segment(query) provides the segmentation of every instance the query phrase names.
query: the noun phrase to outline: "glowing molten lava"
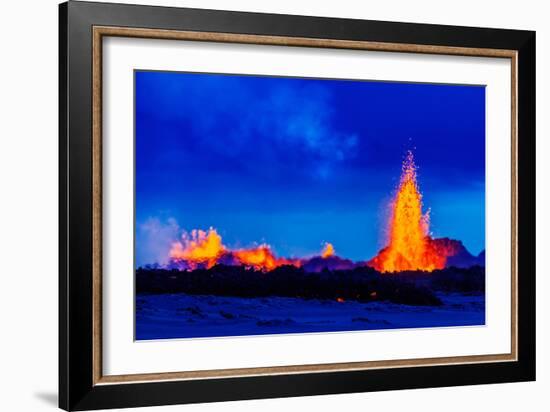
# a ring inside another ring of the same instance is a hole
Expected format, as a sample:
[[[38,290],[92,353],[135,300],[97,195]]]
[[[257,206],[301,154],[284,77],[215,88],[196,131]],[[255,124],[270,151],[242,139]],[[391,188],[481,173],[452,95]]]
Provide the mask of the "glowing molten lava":
[[[327,258],[331,257],[335,255],[335,251],[333,245],[330,243],[325,243],[324,247],[321,253],[322,258]]]
[[[301,266],[301,261],[297,259],[278,258],[274,254],[269,245],[263,244],[257,247],[245,249],[230,250],[223,245],[221,237],[213,227],[207,231],[199,230],[191,230],[190,234],[184,233],[180,241],[173,243],[170,252],[170,258],[177,266],[193,270],[200,267],[210,268],[221,262],[236,262],[242,265],[255,268],[256,270],[269,271],[284,265],[292,265],[297,267]]]
[[[291,265],[299,267],[301,263],[299,260],[280,258],[275,257],[269,245],[264,244],[256,248],[236,250],[231,253],[244,265],[252,267],[259,270],[269,271],[274,269],[277,267],[285,265]]]
[[[215,229],[211,228],[207,232],[200,230],[192,230],[190,234],[184,233],[181,242],[174,243],[170,251],[170,256],[173,260],[180,261],[185,261],[193,269],[202,264],[209,268],[215,265],[218,260],[225,252],[225,248],[222,243],[222,239]]]
[[[464,256],[469,254],[461,242],[447,238],[432,239],[429,234],[429,214],[422,211],[422,196],[418,188],[416,169],[412,152],[409,151],[403,163],[401,176],[396,194],[391,204],[391,213],[388,225],[388,245],[366,264],[380,272],[423,271],[431,271],[445,268],[448,257],[457,256],[464,260]],[[357,267],[354,263],[336,256],[334,246],[330,243],[325,243],[319,261],[319,255],[312,258],[297,259],[277,257],[269,245],[265,244],[249,248],[231,249],[222,244],[222,238],[212,226],[208,231],[194,230],[189,233],[184,233],[180,240],[172,244],[170,251],[170,263],[173,267],[184,270],[208,269],[218,264],[233,266],[240,265],[267,272],[282,266],[289,265],[311,270],[311,267],[324,268],[330,264],[331,270],[340,270],[344,268]],[[453,265],[460,261],[455,259]]]
[[[422,214],[422,197],[417,184],[416,168],[412,152],[409,151],[403,164],[401,178],[397,192],[391,206],[392,210],[389,225],[389,243],[378,255],[369,262],[370,266],[381,272],[396,272],[410,270],[416,270],[431,271],[444,268],[448,253],[436,244],[429,235],[429,213]]]

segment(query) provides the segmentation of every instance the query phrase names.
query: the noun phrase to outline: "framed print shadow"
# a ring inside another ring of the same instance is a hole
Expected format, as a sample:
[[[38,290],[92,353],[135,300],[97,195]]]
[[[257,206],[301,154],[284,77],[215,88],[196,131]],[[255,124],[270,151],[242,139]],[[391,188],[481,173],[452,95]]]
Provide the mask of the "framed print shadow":
[[[66,410],[81,410],[535,380],[535,32],[525,31],[370,21],[70,1],[60,5],[60,91],[59,406]]]

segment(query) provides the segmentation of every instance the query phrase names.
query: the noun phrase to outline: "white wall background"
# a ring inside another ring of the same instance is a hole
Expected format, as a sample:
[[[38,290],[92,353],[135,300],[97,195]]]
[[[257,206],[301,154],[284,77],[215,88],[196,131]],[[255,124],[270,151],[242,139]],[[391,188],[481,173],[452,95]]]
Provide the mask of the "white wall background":
[[[0,67],[0,286],[0,409],[8,411],[36,411],[53,410],[57,403],[57,92],[57,0],[28,0],[23,2],[3,2],[0,17],[1,62]],[[549,322],[550,306],[546,295],[549,290],[548,263],[544,262],[550,242],[544,234],[550,231],[547,202],[550,198],[544,177],[550,176],[550,163],[546,158],[550,148],[548,137],[550,124],[547,114],[549,110],[550,32],[546,2],[535,0],[512,1],[501,0],[446,2],[435,0],[389,0],[381,2],[297,0],[258,1],[250,0],[171,0],[158,1],[148,0],[147,4],[368,19],[537,30],[537,192],[538,225],[537,242],[537,310],[538,382],[357,394],[165,407],[165,411],[176,410],[189,412],[310,410],[327,411],[341,410],[356,411],[374,410],[441,411],[445,412],[489,409],[497,411],[529,410],[534,411],[548,410],[548,400],[545,391],[550,388]]]

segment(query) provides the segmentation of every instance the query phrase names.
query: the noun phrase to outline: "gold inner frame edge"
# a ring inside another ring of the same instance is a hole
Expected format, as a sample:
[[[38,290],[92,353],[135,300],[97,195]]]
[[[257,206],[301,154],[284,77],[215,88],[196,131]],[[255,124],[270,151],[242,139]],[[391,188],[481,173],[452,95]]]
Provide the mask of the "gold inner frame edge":
[[[517,361],[518,342],[517,331],[517,248],[517,195],[518,191],[517,170],[518,165],[517,152],[517,52],[513,50],[411,44],[276,36],[137,28],[106,26],[94,26],[92,36],[92,184],[93,197],[92,226],[93,249],[92,253],[93,317],[93,385],[180,380],[209,379],[307,373],[321,373],[421,366],[430,366]],[[105,36],[173,40],[178,40],[301,47],[308,47],[410,53],[506,58],[511,59],[511,169],[512,194],[511,199],[512,213],[511,220],[512,230],[511,249],[511,354],[499,354],[371,361],[306,365],[297,365],[209,370],[115,375],[103,375],[102,350],[102,207],[102,40]]]

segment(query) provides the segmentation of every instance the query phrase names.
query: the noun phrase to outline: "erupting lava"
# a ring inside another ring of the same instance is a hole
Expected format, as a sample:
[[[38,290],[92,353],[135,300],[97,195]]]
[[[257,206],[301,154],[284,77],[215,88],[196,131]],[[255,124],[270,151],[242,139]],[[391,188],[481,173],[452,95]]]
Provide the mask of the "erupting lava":
[[[243,265],[253,267],[260,270],[269,271],[274,269],[279,266],[288,265],[299,267],[301,264],[300,260],[296,259],[276,258],[269,245],[262,244],[258,247],[250,249],[243,249],[231,252]]]
[[[215,229],[211,228],[207,232],[200,230],[192,230],[190,234],[184,233],[181,242],[175,242],[170,251],[170,257],[177,261],[186,261],[192,269],[202,264],[209,268],[215,265],[218,260],[225,252],[225,248],[222,243],[222,239]]]
[[[327,258],[331,257],[335,255],[335,250],[332,244],[327,242],[325,244],[321,254],[322,258]]]
[[[301,261],[297,259],[276,258],[269,245],[263,244],[257,247],[245,249],[230,250],[223,245],[221,237],[214,228],[210,228],[207,232],[200,230],[193,230],[190,234],[184,233],[181,240],[173,244],[169,254],[172,261],[179,265],[192,270],[201,267],[211,268],[218,263],[223,262],[232,262],[236,261],[242,265],[252,267],[258,270],[269,271],[284,265],[292,265],[297,267],[301,266]]]
[[[429,235],[429,213],[422,214],[422,196],[419,190],[416,177],[416,169],[412,152],[409,151],[403,163],[401,178],[397,192],[391,206],[392,210],[389,225],[389,244],[367,264],[381,272],[396,272],[410,270],[416,270],[431,271],[445,267],[448,252],[439,247]]]
[[[403,163],[400,181],[395,197],[391,204],[391,214],[388,226],[388,245],[366,264],[380,272],[423,271],[431,271],[445,268],[448,257],[455,256],[463,247],[461,242],[445,239],[432,239],[429,234],[429,213],[422,213],[422,196],[419,190],[413,154],[409,150]],[[333,244],[326,242],[320,256],[310,258],[298,259],[276,257],[270,246],[265,244],[250,248],[230,249],[223,245],[221,237],[212,226],[208,231],[196,230],[184,234],[180,241],[173,243],[170,252],[171,265],[180,269],[191,270],[199,268],[210,268],[217,264],[245,266],[266,272],[287,265],[305,268],[317,259],[325,262],[332,262],[332,268],[343,266],[354,267],[355,263],[337,258]],[[315,267],[326,267],[317,262]]]

